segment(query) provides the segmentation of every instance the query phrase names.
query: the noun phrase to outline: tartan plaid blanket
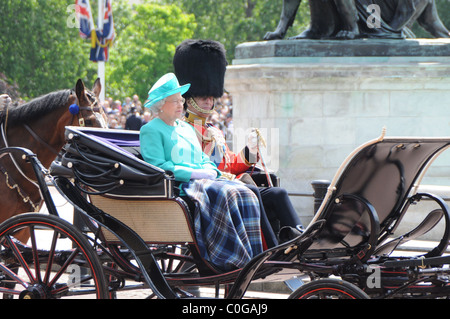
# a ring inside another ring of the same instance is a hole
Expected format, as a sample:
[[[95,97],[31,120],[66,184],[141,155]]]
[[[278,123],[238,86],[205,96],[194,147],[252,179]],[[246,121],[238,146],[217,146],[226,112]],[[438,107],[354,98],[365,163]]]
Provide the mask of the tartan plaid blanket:
[[[194,216],[194,225],[197,241],[201,255],[219,270],[228,271],[242,267],[251,260],[251,258],[262,252],[262,247],[259,204],[257,198],[251,190],[239,183],[225,180],[194,180],[181,185],[185,193],[196,205]]]

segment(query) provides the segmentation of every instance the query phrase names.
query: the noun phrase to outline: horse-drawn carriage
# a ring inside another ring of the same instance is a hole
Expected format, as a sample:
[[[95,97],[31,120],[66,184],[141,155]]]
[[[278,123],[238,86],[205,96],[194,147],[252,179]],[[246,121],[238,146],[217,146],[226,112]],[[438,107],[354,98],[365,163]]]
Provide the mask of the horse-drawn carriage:
[[[191,220],[192,207],[177,192],[172,174],[144,162],[139,156],[139,132],[91,128],[65,127],[66,144],[60,157],[55,160],[49,170],[43,167],[35,155],[26,149],[10,147],[2,149],[0,153],[21,153],[33,168],[49,214],[20,214],[0,224],[0,291],[6,296],[18,296],[24,298],[55,298],[82,295],[108,299],[118,292],[132,289],[151,288],[151,296],[162,298],[192,298],[189,287],[214,286],[219,297],[219,287],[226,287],[224,298],[242,298],[251,282],[281,276],[305,275],[310,279],[291,294],[290,298],[425,298],[448,297],[450,293],[448,283],[450,257],[444,256],[450,236],[450,217],[447,205],[441,198],[433,194],[417,193],[417,188],[428,167],[437,156],[450,146],[450,138],[380,138],[366,143],[349,155],[337,172],[314,219],[302,234],[256,256],[244,268],[226,272],[219,270],[200,257]],[[395,254],[396,248],[406,241],[433,228],[441,219],[444,224],[443,237],[434,249],[422,256],[404,257]],[[423,198],[431,199],[437,205],[417,228],[399,237],[391,238],[411,204],[416,204]],[[82,227],[76,227],[60,217],[47,186],[49,180],[72,206],[83,221]],[[27,230],[31,237],[27,243],[20,242],[15,235]]]

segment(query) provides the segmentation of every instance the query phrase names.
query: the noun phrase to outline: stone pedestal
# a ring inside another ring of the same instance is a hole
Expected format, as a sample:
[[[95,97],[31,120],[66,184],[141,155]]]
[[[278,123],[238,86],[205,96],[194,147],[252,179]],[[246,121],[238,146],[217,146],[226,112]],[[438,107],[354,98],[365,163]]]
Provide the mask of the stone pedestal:
[[[292,192],[312,193],[311,181],[321,179],[332,179],[337,169],[348,154],[359,145],[380,135],[384,126],[388,136],[450,136],[450,40],[344,40],[284,40],[241,44],[236,49],[235,59],[227,69],[225,87],[233,96],[234,149],[238,150],[246,143],[243,135],[249,127],[261,128],[269,145],[265,159],[281,179],[281,186]],[[450,154],[444,153],[433,165],[423,183],[437,185],[450,185]],[[314,202],[311,197],[297,197],[292,199],[303,221],[306,225],[312,216]]]

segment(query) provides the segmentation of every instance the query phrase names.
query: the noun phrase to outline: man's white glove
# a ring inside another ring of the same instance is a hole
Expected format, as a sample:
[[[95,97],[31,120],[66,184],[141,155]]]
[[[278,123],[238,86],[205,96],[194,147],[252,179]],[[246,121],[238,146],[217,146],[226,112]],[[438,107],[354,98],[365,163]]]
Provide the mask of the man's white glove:
[[[0,109],[4,108],[6,106],[10,103],[11,103],[11,98],[6,94],[1,94],[0,97]]]
[[[256,154],[258,151],[258,135],[255,129],[248,135],[247,146],[248,148],[251,153]]]
[[[193,170],[191,175],[191,179],[216,179],[217,175],[217,173],[215,170],[211,169],[196,169],[194,170]]]

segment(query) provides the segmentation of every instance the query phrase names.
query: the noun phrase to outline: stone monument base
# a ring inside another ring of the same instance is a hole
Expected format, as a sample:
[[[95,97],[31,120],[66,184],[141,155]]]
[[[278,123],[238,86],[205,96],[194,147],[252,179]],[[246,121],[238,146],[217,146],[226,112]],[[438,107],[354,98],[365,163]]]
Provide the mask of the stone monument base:
[[[239,150],[245,143],[244,133],[248,127],[259,127],[264,133],[269,146],[265,155],[265,160],[281,179],[281,186],[291,192],[312,194],[311,181],[322,179],[332,179],[337,169],[348,154],[359,145],[380,135],[384,126],[388,136],[450,136],[450,40],[445,39],[385,40],[362,39],[358,40],[283,40],[262,42],[244,43],[237,47],[235,58],[226,73],[225,87],[233,96],[234,149]],[[450,185],[450,154],[444,153],[433,165],[423,183],[435,185]],[[291,197],[304,224],[307,225],[313,214],[313,199],[309,197]]]

